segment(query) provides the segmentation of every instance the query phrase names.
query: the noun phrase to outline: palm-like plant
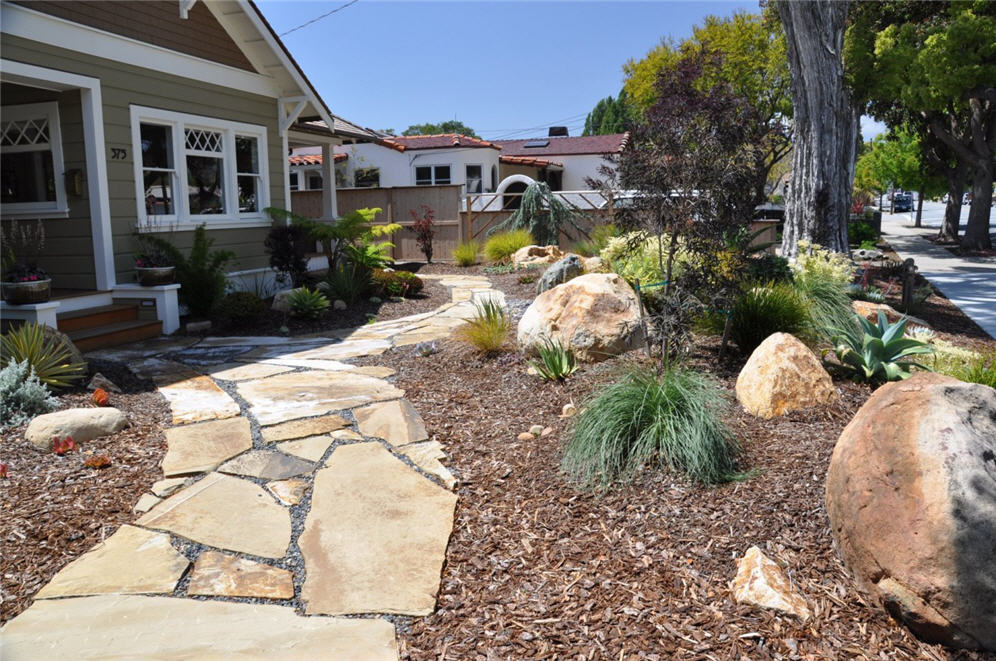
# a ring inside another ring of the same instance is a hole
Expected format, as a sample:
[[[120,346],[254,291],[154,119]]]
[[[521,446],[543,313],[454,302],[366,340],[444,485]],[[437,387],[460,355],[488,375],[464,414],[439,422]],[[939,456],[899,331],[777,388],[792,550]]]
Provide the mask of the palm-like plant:
[[[271,217],[303,227],[312,239],[322,244],[323,252],[327,259],[330,273],[337,268],[343,258],[362,268],[372,269],[379,268],[392,261],[390,251],[394,246],[390,242],[377,240],[400,230],[402,225],[395,223],[376,225],[372,224],[375,218],[382,210],[378,208],[366,208],[353,211],[330,222],[318,221],[300,216],[284,209],[270,207],[265,210]]]
[[[917,367],[931,372],[930,367],[908,360],[911,356],[935,353],[933,347],[922,341],[904,337],[907,321],[905,317],[890,325],[884,313],[879,310],[876,324],[856,314],[859,327],[841,330],[834,338],[834,352],[840,364],[854,372],[858,379],[872,381],[887,380],[903,380],[911,377],[910,368]]]
[[[70,349],[59,336],[47,334],[41,325],[29,322],[11,331],[0,339],[0,362],[4,366],[14,363],[19,364],[26,361],[41,382],[55,388],[64,388],[85,377],[86,363],[73,363]]]

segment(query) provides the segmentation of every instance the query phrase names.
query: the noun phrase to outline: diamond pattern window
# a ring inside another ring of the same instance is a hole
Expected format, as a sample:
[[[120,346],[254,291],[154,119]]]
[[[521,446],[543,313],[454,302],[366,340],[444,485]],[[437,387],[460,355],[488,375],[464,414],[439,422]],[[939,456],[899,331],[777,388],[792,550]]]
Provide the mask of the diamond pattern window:
[[[54,101],[34,104],[3,106],[0,124],[0,201],[4,217],[28,214],[49,215],[64,215],[68,210],[66,198],[58,103]]]

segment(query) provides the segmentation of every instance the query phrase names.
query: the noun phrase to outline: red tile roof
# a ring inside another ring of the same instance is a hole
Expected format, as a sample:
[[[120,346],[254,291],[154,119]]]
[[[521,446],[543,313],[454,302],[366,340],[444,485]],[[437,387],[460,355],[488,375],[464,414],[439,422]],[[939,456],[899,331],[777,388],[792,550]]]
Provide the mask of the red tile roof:
[[[306,166],[321,165],[323,161],[322,154],[306,154],[304,155],[293,155],[288,158],[289,164],[293,166]],[[334,156],[334,162],[338,163],[348,160],[348,155],[343,153],[336,153]]]
[[[502,163],[538,167],[546,167],[550,166],[563,167],[562,163],[552,161],[545,159],[523,156],[500,155],[499,160]]]
[[[459,134],[437,134],[433,135],[403,136],[393,136],[382,138],[382,143],[399,151],[427,149],[460,148],[485,148],[502,149],[495,143]]]
[[[494,141],[502,149],[503,155],[516,156],[537,156],[542,157],[554,155],[607,154],[617,153],[621,150],[627,138],[627,133],[595,136],[561,137],[538,138]],[[526,142],[549,141],[548,145],[544,147],[525,147]]]

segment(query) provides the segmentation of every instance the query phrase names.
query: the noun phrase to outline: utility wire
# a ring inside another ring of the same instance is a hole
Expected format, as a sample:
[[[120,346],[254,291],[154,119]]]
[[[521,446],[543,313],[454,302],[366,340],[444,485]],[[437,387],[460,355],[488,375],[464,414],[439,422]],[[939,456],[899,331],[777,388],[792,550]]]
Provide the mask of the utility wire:
[[[280,34],[279,36],[282,37],[308,26],[344,9],[358,2],[360,0],[350,0],[344,4],[328,12],[317,17]]]

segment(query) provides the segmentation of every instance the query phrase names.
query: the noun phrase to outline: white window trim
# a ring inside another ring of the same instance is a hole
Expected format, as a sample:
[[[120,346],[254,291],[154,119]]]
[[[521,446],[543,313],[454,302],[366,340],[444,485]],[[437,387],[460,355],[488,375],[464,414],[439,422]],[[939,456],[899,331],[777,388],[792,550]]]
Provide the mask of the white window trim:
[[[269,165],[266,127],[159,109],[132,105],[130,111],[134,179],[138,221],[136,227],[139,231],[148,230],[150,220],[146,212],[140,129],[141,122],[171,126],[175,179],[173,183],[174,215],[155,215],[152,221],[169,225],[178,230],[191,230],[204,223],[208,229],[230,229],[269,226],[271,222],[262,211],[269,205]],[[191,214],[188,206],[186,155],[201,153],[186,149],[185,128],[194,128],[223,133],[223,150],[220,154],[212,152],[203,154],[223,158],[223,176],[226,210],[225,214]],[[247,213],[238,213],[237,169],[235,151],[235,135],[256,137],[260,170],[258,177],[257,207],[259,211]]]
[[[435,163],[429,164],[422,163],[413,166],[412,173],[413,181],[415,185],[419,185],[416,173],[418,168],[427,167],[431,169],[432,177],[432,184],[420,184],[423,185],[449,185],[453,183],[453,179],[454,165],[451,163]],[[436,167],[450,167],[450,172],[449,181],[445,184],[436,184]]]
[[[56,199],[52,201],[9,203],[3,205],[2,217],[18,217],[49,218],[68,217],[68,205],[65,184],[65,171],[59,110],[57,101],[29,104],[3,106],[3,121],[14,121],[28,119],[36,119],[44,115],[47,119],[49,132],[49,141],[46,148],[38,149],[33,145],[29,147],[8,147],[3,150],[12,153],[35,151],[51,151],[54,183]]]

